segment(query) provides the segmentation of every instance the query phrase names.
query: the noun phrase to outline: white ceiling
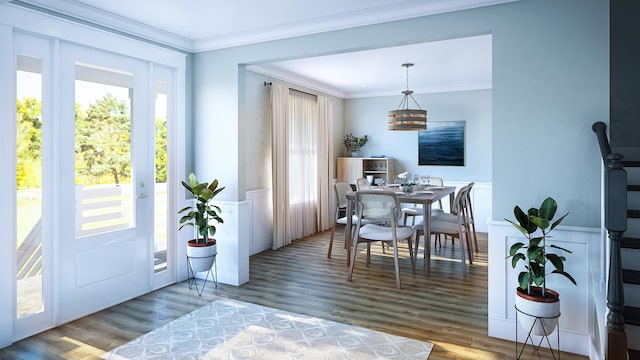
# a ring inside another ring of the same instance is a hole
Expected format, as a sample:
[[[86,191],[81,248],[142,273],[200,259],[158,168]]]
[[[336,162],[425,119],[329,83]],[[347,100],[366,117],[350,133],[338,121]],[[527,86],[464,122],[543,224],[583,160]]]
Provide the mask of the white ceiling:
[[[196,52],[391,21],[509,2],[518,0],[328,0],[319,1],[297,0],[133,0],[15,0],[8,3],[18,6],[36,7],[54,14],[76,19],[125,32],[187,51]],[[491,36],[479,36],[470,38],[411,45],[400,48],[389,48],[264,64],[253,70],[301,82],[307,86],[343,97],[378,96],[393,92],[399,94],[405,87],[405,69],[399,65],[411,61],[416,65],[409,70],[410,86],[416,92],[448,91],[465,89],[486,88],[491,86]]]
[[[492,88],[492,40],[491,35],[478,36],[410,45],[398,47],[392,47],[271,63],[267,64],[248,66],[250,70],[283,79],[343,98],[352,98],[395,95],[401,96],[401,91],[406,89],[407,79],[407,68],[400,66],[404,63],[414,63],[408,70],[409,80],[409,88],[416,93],[428,93],[467,90],[488,89]]]

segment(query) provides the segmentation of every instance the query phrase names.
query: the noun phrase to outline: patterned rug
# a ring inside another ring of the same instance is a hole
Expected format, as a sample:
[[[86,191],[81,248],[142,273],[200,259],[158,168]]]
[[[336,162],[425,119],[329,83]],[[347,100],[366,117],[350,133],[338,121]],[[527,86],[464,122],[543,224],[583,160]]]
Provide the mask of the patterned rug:
[[[270,359],[427,359],[433,347],[431,343],[419,341],[339,323],[229,299],[220,299],[209,304],[144,335],[101,356],[106,359]]]

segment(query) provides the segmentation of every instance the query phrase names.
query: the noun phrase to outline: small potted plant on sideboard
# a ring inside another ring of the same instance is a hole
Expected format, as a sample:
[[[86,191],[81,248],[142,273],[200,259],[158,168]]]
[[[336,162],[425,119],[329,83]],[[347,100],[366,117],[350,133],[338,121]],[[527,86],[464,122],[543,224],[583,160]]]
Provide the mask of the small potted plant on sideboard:
[[[347,151],[350,153],[352,157],[358,157],[361,149],[367,143],[368,139],[367,134],[362,137],[356,137],[350,133],[346,135],[345,134],[343,143]]]

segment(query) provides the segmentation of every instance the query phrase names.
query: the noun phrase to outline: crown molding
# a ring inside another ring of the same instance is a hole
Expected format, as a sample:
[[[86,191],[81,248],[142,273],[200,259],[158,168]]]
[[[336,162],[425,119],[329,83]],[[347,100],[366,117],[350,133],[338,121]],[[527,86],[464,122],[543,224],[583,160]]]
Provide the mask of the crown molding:
[[[414,91],[413,95],[440,93],[468,91],[481,90],[488,90],[492,89],[492,83],[465,83],[463,84],[455,84],[439,85],[424,87],[413,88],[410,90]],[[370,92],[356,92],[346,93],[345,99],[366,98],[374,97],[397,96],[399,100],[403,96],[401,91],[374,91]]]
[[[312,34],[413,18],[449,12],[513,2],[519,0],[411,0],[403,1],[400,6],[396,4],[385,5],[363,10],[349,12],[338,15],[327,16],[264,27],[248,31],[224,34],[200,39],[191,39],[117,15],[77,1],[63,0],[13,0],[8,3],[27,8],[88,25],[93,25],[104,30],[110,30],[122,34],[127,34],[188,52],[200,52]],[[0,4],[8,1],[0,0]]]
[[[375,97],[398,96],[399,99],[402,95],[401,90],[347,92],[343,92],[332,87],[289,72],[276,70],[260,65],[248,65],[247,70],[277,79],[286,82],[324,93],[333,96],[344,99],[368,98]],[[492,83],[466,83],[462,84],[455,84],[439,85],[424,87],[412,88],[415,95],[424,94],[454,92],[480,90],[488,90],[492,89]]]
[[[247,65],[247,70],[267,76],[286,82],[320,92],[322,93],[340,98],[346,98],[347,94],[339,91],[331,87],[309,79],[292,74],[293,73],[279,71],[264,67],[260,65]]]
[[[354,11],[332,16],[320,17],[314,19],[294,22],[242,32],[194,40],[193,52],[201,52],[225,48],[306,35],[364,26],[432,15],[480,7],[489,6],[518,1],[520,0],[437,0],[433,1],[415,0],[410,0],[402,3],[401,7],[396,4],[386,5],[359,11]]]
[[[71,3],[63,0],[9,0],[7,4],[38,12],[58,18],[103,30],[136,39],[141,40],[186,52],[192,52],[193,46],[193,41],[184,37],[150,26],[135,21],[79,2],[75,2]]]

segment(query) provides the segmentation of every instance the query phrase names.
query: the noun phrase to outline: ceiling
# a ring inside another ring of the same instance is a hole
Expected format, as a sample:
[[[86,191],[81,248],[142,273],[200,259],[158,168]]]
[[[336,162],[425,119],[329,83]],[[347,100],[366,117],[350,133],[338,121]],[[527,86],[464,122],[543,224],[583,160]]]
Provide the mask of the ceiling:
[[[13,0],[8,4],[34,9],[73,20],[113,29],[190,52],[198,52],[271,40],[348,28],[509,2],[517,0],[327,0],[320,1],[290,0],[134,0]],[[263,64],[251,70],[279,77],[341,97],[379,96],[393,92],[399,94],[406,86],[406,72],[400,65],[406,62],[416,63],[409,71],[409,86],[416,92],[448,91],[491,87],[491,37],[487,35],[468,38],[418,44],[397,48],[388,48]]]
[[[400,99],[401,93],[407,86],[407,68],[403,67],[402,63],[414,63],[408,69],[409,89],[417,93],[429,93],[467,90],[490,89],[492,85],[492,41],[491,34],[457,39],[347,53],[248,66],[250,70],[283,79],[342,98],[353,98],[395,95]]]

